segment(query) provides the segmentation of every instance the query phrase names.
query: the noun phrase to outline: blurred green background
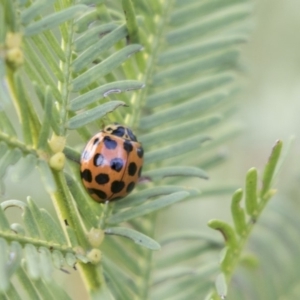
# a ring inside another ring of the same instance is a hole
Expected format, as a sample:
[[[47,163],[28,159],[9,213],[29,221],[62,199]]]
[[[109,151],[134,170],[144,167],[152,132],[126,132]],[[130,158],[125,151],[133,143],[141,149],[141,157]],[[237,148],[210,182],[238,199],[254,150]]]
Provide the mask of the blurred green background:
[[[189,183],[200,189],[218,183],[236,184],[242,188],[247,170],[254,166],[262,171],[273,145],[277,139],[282,139],[286,147],[293,135],[295,138],[275,185],[279,189],[274,201],[292,201],[299,208],[299,182],[300,178],[299,157],[300,145],[298,135],[300,123],[300,0],[261,0],[256,2],[252,32],[249,43],[243,46],[241,59],[242,69],[247,71],[241,75],[246,86],[238,98],[239,111],[234,117],[234,122],[241,125],[243,129],[239,137],[227,144],[222,146],[220,150],[228,154],[229,158],[223,165],[209,171],[210,180],[208,182],[201,180],[194,180]],[[212,232],[206,225],[210,218],[230,219],[230,195],[226,197],[210,198],[199,201],[194,201],[178,204],[166,210],[160,219],[159,235],[164,235],[172,229],[196,228],[202,231]],[[31,174],[26,180],[16,185],[8,175],[7,184],[3,199],[17,199],[24,200],[29,194],[33,199],[41,201],[40,206],[48,209],[52,208],[50,198],[46,197],[37,174]],[[81,288],[76,272],[68,276],[61,272],[57,272],[62,281],[68,282],[68,290],[75,299],[84,299],[85,295]]]
[[[300,178],[299,157],[300,144],[298,134],[300,127],[300,37],[299,31],[300,25],[300,2],[295,0],[288,1],[272,0],[257,1],[254,10],[252,32],[248,43],[242,47],[241,64],[243,71],[241,75],[246,86],[238,97],[239,109],[232,121],[241,126],[242,130],[240,135],[229,143],[220,147],[220,151],[224,151],[229,158],[225,163],[209,171],[209,182],[199,181],[193,181],[199,189],[218,183],[236,184],[240,187],[244,187],[244,180],[247,170],[252,167],[262,170],[277,139],[283,140],[286,149],[292,138],[294,140],[275,183],[278,193],[275,197],[290,201],[299,202],[297,196],[300,190],[299,182]],[[179,204],[169,209],[170,216],[169,221],[170,226],[188,226],[198,224],[203,230],[209,218],[219,218],[228,219],[230,211],[230,195],[227,199],[221,198],[195,202]],[[186,218],[182,213],[183,206],[190,217]],[[166,225],[166,218],[164,214],[164,228]],[[209,215],[207,209],[209,205],[211,207]],[[199,205],[199,210],[194,208]],[[193,223],[188,225],[187,221]]]

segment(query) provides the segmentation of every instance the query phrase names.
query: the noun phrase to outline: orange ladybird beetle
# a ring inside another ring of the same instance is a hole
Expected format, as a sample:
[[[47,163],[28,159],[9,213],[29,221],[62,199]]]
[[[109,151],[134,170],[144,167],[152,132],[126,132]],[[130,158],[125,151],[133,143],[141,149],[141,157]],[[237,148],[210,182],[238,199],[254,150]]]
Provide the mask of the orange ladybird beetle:
[[[81,178],[86,189],[93,199],[98,202],[103,202],[117,200],[126,196],[133,190],[141,174],[143,162],[143,156],[144,152],[141,144],[137,140],[131,129],[125,126],[117,124],[113,124],[107,126],[101,131],[95,135],[90,139],[82,153],[80,162],[81,166]]]

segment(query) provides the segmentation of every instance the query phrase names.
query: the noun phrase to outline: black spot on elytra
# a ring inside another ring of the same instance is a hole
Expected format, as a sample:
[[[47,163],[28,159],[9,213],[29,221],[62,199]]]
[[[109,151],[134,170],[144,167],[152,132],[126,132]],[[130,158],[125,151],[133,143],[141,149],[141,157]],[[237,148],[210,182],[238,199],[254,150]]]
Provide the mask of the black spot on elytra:
[[[125,184],[123,181],[113,181],[111,185],[111,189],[112,193],[117,193],[119,192],[124,188]]]
[[[103,140],[104,142],[105,147],[108,149],[115,149],[117,146],[117,142],[109,137],[110,136],[105,136]]]
[[[138,172],[138,177],[140,177],[141,176],[142,168],[141,166]]]
[[[140,148],[137,148],[137,154],[141,159],[143,157],[144,153],[144,151],[142,147],[138,147]]]
[[[99,142],[99,138],[95,138],[94,142],[93,140],[93,145],[97,144]]]
[[[109,182],[109,177],[108,175],[104,173],[102,173],[98,174],[95,178],[95,181],[99,184],[101,184],[99,185],[105,184]]]
[[[135,183],[134,182],[130,182],[132,183],[129,183],[126,189],[127,193],[130,193],[134,188],[135,187]]]
[[[92,182],[92,174],[90,170],[89,169],[85,169],[85,170],[81,172],[81,178],[88,182]]]
[[[135,175],[137,170],[137,166],[136,163],[132,162],[131,162],[128,167],[128,173],[130,176],[134,176]]]
[[[125,128],[121,126],[119,126],[114,130],[112,131],[112,135],[118,136],[119,137],[123,137],[125,133]]]
[[[127,152],[131,152],[133,149],[133,147],[130,141],[126,140],[125,139],[123,146],[124,150]]]
[[[96,154],[95,155],[93,159],[93,163],[95,167],[96,166],[97,167],[102,165],[104,160],[104,158],[102,154],[98,153]]]
[[[132,129],[127,128],[127,132],[130,139],[130,140],[135,141],[137,141],[136,137],[131,130]]]
[[[107,127],[106,129],[105,127],[105,131],[110,132],[113,130],[111,127]]]
[[[110,161],[110,165],[111,169],[112,169],[118,172],[122,169],[124,165],[124,161],[120,158],[115,158]]]
[[[94,194],[98,196],[100,199],[105,200],[107,199],[107,194],[101,190],[97,189],[90,188],[89,190],[88,188],[88,192],[91,194]]]

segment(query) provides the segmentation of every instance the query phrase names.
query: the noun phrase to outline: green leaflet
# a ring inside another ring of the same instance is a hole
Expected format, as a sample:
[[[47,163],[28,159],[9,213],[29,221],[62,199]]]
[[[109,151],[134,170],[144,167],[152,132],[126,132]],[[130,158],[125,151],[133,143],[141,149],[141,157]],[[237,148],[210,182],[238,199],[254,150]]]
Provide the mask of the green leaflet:
[[[8,246],[5,240],[1,238],[0,239],[0,250],[2,254],[0,257],[0,290],[2,291],[6,291],[9,287],[9,279],[7,269],[6,271],[7,266],[8,250]]]
[[[209,235],[208,233],[196,231],[194,230],[184,230],[186,231],[182,231],[174,232],[166,236],[161,239],[160,243],[163,247],[171,243],[176,243],[176,242],[193,240],[201,242],[205,242],[217,248],[220,248],[224,245],[220,242],[220,239],[219,239],[214,236]]]
[[[77,261],[76,257],[71,253],[69,251],[66,255],[65,259],[67,264],[71,267],[74,267]]]
[[[176,186],[172,185],[168,185],[170,186],[158,186],[153,188],[149,188],[135,193],[131,194],[121,201],[119,201],[115,202],[114,207],[115,211],[126,207],[139,205],[146,201],[148,199],[154,197],[171,194],[172,193],[182,191],[188,191],[191,195],[195,195],[199,193],[200,192],[195,189],[190,189],[186,187]],[[153,179],[155,175],[152,177],[148,175],[149,171],[144,177]],[[196,170],[192,170],[194,171],[194,176],[196,176]],[[179,174],[179,169],[178,172]],[[200,173],[199,171],[198,174]]]
[[[219,115],[215,115],[208,117],[185,122],[177,125],[167,127],[164,129],[160,128],[145,135],[139,136],[139,140],[143,145],[144,148],[149,147],[153,145],[153,140],[155,140],[156,144],[177,139],[181,139],[186,137],[187,132],[191,135],[198,133],[206,129],[219,123],[223,118]]]
[[[174,106],[168,109],[162,110],[152,114],[152,115],[141,118],[140,124],[141,128],[146,129],[161,125],[165,123],[178,120],[180,118],[187,117],[190,115],[194,115],[197,113],[203,112],[208,109],[228,100],[228,93],[221,91],[217,91],[194,100],[188,101],[184,103]]]
[[[218,275],[216,281],[216,288],[217,292],[221,299],[225,299],[227,295],[227,291],[228,287],[227,288],[226,278],[224,274],[222,273]]]
[[[39,296],[37,291],[36,291],[34,287],[34,283],[30,280],[27,274],[24,270],[23,267],[19,267],[16,273],[17,278],[24,290],[23,297],[24,299],[24,296],[25,292],[28,297],[28,299],[37,300],[39,300]]]
[[[81,14],[88,9],[88,7],[84,5],[75,5],[59,12],[54,13],[45,17],[40,20],[33,23],[26,27],[24,33],[25,35],[29,36],[40,33],[40,32],[51,29],[59,25],[64,22],[69,20]]]
[[[122,7],[126,17],[126,26],[128,29],[128,34],[130,43],[138,43],[140,42],[139,37],[139,28],[137,22],[137,20],[133,3],[131,0],[122,0]]]
[[[15,286],[16,285],[10,284],[8,289],[7,289],[5,293],[6,297],[5,298],[4,294],[1,295],[1,299],[6,298],[4,299],[9,299],[22,300],[22,297],[20,292],[18,292]]]
[[[206,142],[206,141],[210,140],[210,137],[202,135],[197,135],[199,136],[194,136],[190,138],[185,139],[181,141],[159,149],[155,150],[152,151],[145,154],[145,161],[144,163],[145,165],[164,160],[196,149],[200,147],[202,143]]]
[[[110,94],[115,93],[119,93],[133,90],[140,89],[144,87],[144,85],[142,82],[134,80],[125,80],[123,81],[119,81],[108,83],[92,90],[84,94],[79,96],[71,101],[69,107],[70,110],[75,111],[85,107],[86,106],[96,101],[109,96]]]
[[[53,100],[50,88],[48,87],[47,86],[46,90],[44,102],[44,115],[41,128],[39,135],[37,148],[41,149],[45,149],[48,145],[48,140],[50,132],[50,121],[52,117],[52,110]]]
[[[62,96],[57,87],[56,83],[53,78],[51,73],[52,73],[50,68],[45,68],[45,64],[46,64],[43,60],[41,56],[35,55],[35,51],[33,46],[33,42],[29,39],[25,39],[26,58],[25,63],[24,65],[26,70],[31,76],[36,83],[42,87],[42,86],[49,85],[51,88],[54,97],[60,102],[62,101]],[[24,98],[23,91],[23,93],[21,93],[22,98]],[[22,88],[22,86],[19,87]]]
[[[56,250],[55,249],[52,253],[53,265],[58,269],[62,268],[64,264],[64,258],[61,252]]]
[[[146,172],[143,173],[142,176],[150,179],[151,180],[156,180],[158,181],[166,177],[179,176],[192,176],[201,178],[206,179],[208,179],[208,174],[207,176],[206,172],[199,168],[187,166],[175,166],[173,167],[169,167],[159,168]]]
[[[65,78],[63,72],[59,67],[57,63],[58,54],[54,52],[54,49],[51,49],[48,39],[43,38],[42,35],[35,35],[30,38],[30,41],[40,50],[36,52],[37,55],[41,54],[43,58],[43,62],[45,65],[49,65],[49,67],[52,71],[59,81],[64,82]]]
[[[40,225],[40,228],[42,231],[45,238],[47,237],[48,242],[53,242],[59,244],[66,245],[67,241],[65,237],[62,229],[57,222],[55,222],[51,215],[45,210],[44,209],[40,209],[40,218],[42,218],[42,221],[36,223],[40,224],[43,223],[43,230]],[[35,220],[38,221],[38,219]]]
[[[72,148],[66,146],[63,151],[67,158],[77,163],[81,162],[80,161],[80,156],[81,154],[77,151]]]
[[[114,227],[110,228],[106,228],[105,230],[105,234],[112,235],[117,235],[125,237],[130,239],[134,241],[135,243],[152,250],[158,250],[160,249],[160,245],[154,240],[147,236],[141,233],[136,231],[129,228],[117,227]]]
[[[169,64],[174,64],[174,60],[177,63],[185,60],[189,60],[192,57],[199,57],[203,55],[210,54],[214,54],[224,49],[228,49],[228,47],[237,45],[238,44],[246,42],[247,38],[241,35],[231,35],[223,37],[223,36],[218,37],[214,37],[210,39],[190,45],[186,45],[173,49],[166,51],[159,55],[158,60],[158,65],[163,66]]]
[[[267,191],[269,190],[272,180],[280,155],[283,143],[281,142],[283,141],[278,140],[274,146],[272,150],[272,152],[270,156],[267,164],[264,170],[262,181],[263,184],[260,195],[263,197],[265,196]]]
[[[100,208],[98,203],[95,203],[99,206],[97,207],[92,201],[87,201],[86,196],[87,198],[86,192],[85,194],[82,187],[78,185],[78,181],[79,179],[77,176],[75,179],[71,176],[65,172],[65,176],[67,181],[68,186],[73,197],[77,204],[79,210],[84,220],[89,223],[92,227],[96,228],[98,226],[99,222],[100,211],[102,211],[98,209]]]
[[[17,136],[16,132],[13,126],[11,121],[4,111],[1,111],[1,103],[0,106],[0,128],[3,128],[3,131],[7,133],[10,136]],[[1,96],[0,94],[0,98],[1,100]]]
[[[143,47],[140,45],[134,44],[128,46],[117,52],[113,54],[109,57],[79,76],[72,81],[71,87],[73,91],[78,91],[86,87],[90,84],[104,76],[109,73],[114,69],[119,66],[125,61],[133,54],[137,52],[142,50]]]
[[[218,89],[222,86],[228,84],[234,80],[235,76],[231,73],[222,73],[220,74],[211,76],[207,76],[201,80],[195,80],[195,81],[179,85],[178,87],[174,87],[155,94],[147,98],[146,107],[152,108],[160,105],[177,101],[181,99],[188,98],[198,95],[201,93],[209,91],[209,90]],[[187,104],[189,102],[183,102],[181,105]]]
[[[92,22],[96,21],[99,16],[97,11],[96,9],[92,9],[87,11],[78,18],[79,19],[74,20],[74,28],[77,33],[81,33],[87,30],[89,26]]]
[[[109,23],[107,24],[101,24],[101,25],[90,28],[90,29],[75,40],[74,45],[75,49],[73,49],[77,52],[80,52],[95,44],[95,43],[99,41],[99,37],[100,37],[111,32],[119,26],[115,23]]]
[[[20,236],[25,236],[25,230],[21,224],[17,223],[14,223],[10,225],[11,230]]]
[[[5,214],[4,213],[3,205],[1,202],[0,217],[0,230],[3,231],[10,231],[10,225],[7,219]]]
[[[47,162],[43,160],[39,159],[38,162],[38,168],[40,172],[41,178],[43,181],[48,192],[51,193],[55,192],[57,187],[53,177],[53,175]]]
[[[38,279],[40,276],[41,272],[40,268],[40,264],[39,259],[36,259],[39,257],[37,249],[31,244],[26,244],[24,248],[25,251],[24,256],[25,254],[26,263],[28,274],[32,279]]]
[[[197,2],[192,1],[192,3],[185,3],[184,7],[181,7],[173,12],[170,17],[170,24],[174,26],[176,26],[189,22],[194,19],[198,19],[204,15],[210,14],[215,11],[222,9],[222,8],[230,5],[233,4],[229,2],[225,2],[221,0],[212,0],[208,1],[195,1]]]
[[[14,3],[10,1],[2,1],[2,3],[4,7],[5,16],[7,28],[7,31],[16,32],[17,32],[18,28],[17,19],[18,21],[17,14]]]
[[[156,200],[146,204],[126,210],[127,211],[117,213],[108,218],[107,222],[110,224],[118,224],[125,221],[145,215],[177,202],[182,200],[188,196],[189,196],[189,193],[185,191],[180,191],[160,198]]]
[[[162,255],[157,259],[156,264],[156,268],[160,270],[162,270],[182,263],[189,260],[194,257],[204,254],[207,249],[207,245],[200,245],[198,242],[197,244],[193,243],[187,243],[185,248],[180,248],[174,247],[172,252],[167,255]]]
[[[122,266],[128,273],[138,274],[140,268],[136,263],[136,257],[134,257],[135,251],[133,252],[129,250],[120,252],[119,249],[123,248],[130,246],[129,249],[140,249],[145,250],[136,245],[130,241],[113,237],[109,238],[105,238],[103,243],[101,247],[106,254],[108,258],[113,260],[118,266]],[[104,260],[105,262],[105,258],[104,256]]]
[[[220,231],[226,243],[226,246],[232,250],[230,251],[233,251],[238,248],[237,247],[238,242],[237,239],[234,229],[228,223],[218,220],[213,220],[215,219],[208,221],[208,226],[216,230]]]
[[[170,283],[174,280],[176,280],[181,279],[185,277],[193,276],[195,275],[195,271],[191,268],[185,267],[180,267],[178,266],[171,269],[157,275],[153,284],[155,286]]]
[[[240,189],[234,193],[234,194],[232,198],[231,207],[231,211],[235,227],[235,229],[240,236],[242,236],[246,234],[247,227],[246,222],[245,212],[243,208],[240,205],[243,195],[243,191]]]
[[[117,107],[122,106],[126,106],[125,102],[115,100],[117,101],[112,101],[105,103],[87,111],[81,113],[71,118],[67,123],[67,128],[71,129],[75,129],[81,127],[94,121],[99,119],[104,116],[108,113],[116,109]]]
[[[127,30],[125,25],[122,25],[106,35],[97,42],[88,48],[84,48],[87,50],[83,52],[73,61],[72,67],[74,72],[77,73],[79,72],[91,63],[103,52],[107,50],[127,35]],[[81,42],[83,41],[78,41]]]
[[[109,284],[110,289],[113,293],[114,297],[113,299],[118,299],[131,300],[133,296],[133,295],[130,289],[131,288],[135,286],[135,284],[134,280],[130,277],[126,273],[121,271],[120,268],[113,260],[104,258],[103,260],[103,264],[105,277],[107,277],[109,281],[110,285]],[[126,285],[125,285],[121,283],[126,282]],[[106,298],[103,299],[107,299],[111,300],[111,299],[106,297]],[[100,299],[102,298],[97,298]]]
[[[2,255],[0,257],[0,290],[2,291],[6,291],[9,287],[9,279],[6,269],[8,258],[8,245],[4,239],[2,238],[0,238],[0,250]]]
[[[14,241],[10,243],[10,257],[9,261],[10,263],[8,269],[7,267],[7,271],[10,278],[15,272],[16,272],[20,265],[23,254],[21,245],[20,244],[20,243]]]
[[[257,189],[257,171],[255,168],[251,168],[247,173],[246,180],[246,189],[245,197],[246,211],[253,219],[254,222],[258,213]]]
[[[58,298],[56,299],[65,300],[72,300],[70,296],[68,296],[65,290],[63,285],[61,286],[57,284],[54,280],[49,281],[51,282],[47,282],[48,285],[50,290],[51,290],[52,296],[53,294]],[[31,297],[30,299],[32,299]]]
[[[27,24],[28,23],[37,16],[44,11],[46,7],[47,9],[47,6],[51,5],[56,1],[52,0],[38,0],[33,3],[27,8],[21,12],[21,21],[23,24]]]
[[[50,281],[52,276],[53,268],[52,258],[51,255],[50,251],[46,248],[44,247],[40,247],[38,251],[39,251],[40,262],[41,274],[42,275],[41,277],[47,281]]]
[[[230,69],[235,64],[240,51],[236,49],[228,49],[230,50],[216,52],[218,53],[211,54],[190,60],[188,62],[178,63],[174,66],[168,68],[156,74],[153,79],[153,85],[158,86],[167,83],[171,83],[176,82],[181,83],[189,78],[201,73],[202,74],[211,69],[216,68],[220,70],[225,69]]]
[[[180,29],[175,30],[168,33],[166,38],[168,43],[173,45],[185,42],[200,36],[203,37],[221,28],[223,30],[227,27],[236,23],[244,21],[249,15],[251,8],[252,7],[248,4],[243,3],[232,6],[225,10],[221,10],[215,13],[202,18],[198,21],[192,23],[185,26],[180,27]],[[241,26],[241,24],[238,25]]]
[[[65,54],[62,48],[61,48],[59,43],[55,36],[55,34],[51,31],[44,31],[43,34],[45,38],[49,44],[54,53],[55,53],[62,62],[65,62],[66,59]]]
[[[11,149],[11,150],[6,152],[4,156],[0,159],[0,178],[3,178],[6,173],[7,168],[12,165],[16,164],[21,158],[22,157],[22,153],[20,149],[16,148],[15,149]]]

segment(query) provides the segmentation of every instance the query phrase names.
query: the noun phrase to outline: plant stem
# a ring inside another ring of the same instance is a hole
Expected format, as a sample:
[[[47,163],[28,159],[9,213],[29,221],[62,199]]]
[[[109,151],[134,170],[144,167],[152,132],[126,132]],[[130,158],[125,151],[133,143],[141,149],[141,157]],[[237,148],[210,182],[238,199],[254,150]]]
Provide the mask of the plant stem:
[[[233,276],[235,270],[240,260],[242,252],[245,246],[254,227],[256,221],[260,216],[262,212],[267,204],[270,198],[274,195],[275,191],[273,190],[269,190],[261,200],[258,206],[256,219],[254,223],[253,219],[248,222],[247,229],[245,233],[241,238],[238,243],[238,244],[237,248],[233,250],[230,254],[230,258],[226,261],[226,265],[230,265],[230,269],[226,268],[226,266],[222,265],[222,270],[226,275],[226,280],[227,284],[229,284]],[[216,291],[212,295],[211,299],[220,299],[220,298]]]
[[[51,195],[57,212],[60,216],[61,223],[63,228],[66,228],[66,223],[73,228],[76,234],[76,236],[81,246],[86,249],[90,247],[88,243],[82,221],[77,211],[75,203],[73,200],[69,190],[67,186],[66,180],[62,171],[59,172],[53,171],[53,175],[57,186],[57,191]]]
[[[82,277],[88,292],[91,296],[92,299],[98,297],[93,297],[93,294],[102,294],[104,293],[105,281],[102,274],[100,273],[99,266],[90,264],[79,263],[78,266]],[[102,299],[103,298],[98,298],[98,299]]]
[[[66,219],[69,226],[75,230],[76,236],[81,247],[83,247],[87,252],[91,248],[87,240],[84,228],[83,227],[83,223],[77,211],[75,203],[73,200],[68,188],[66,182],[63,172],[53,172],[54,177],[57,185],[57,191],[51,195],[54,202],[55,207],[62,223],[63,228],[66,228],[65,223]],[[105,284],[105,280],[99,267],[99,265],[94,265],[90,263],[78,263],[79,270],[86,286],[90,294],[92,299],[109,299]],[[65,229],[66,234],[67,236],[67,232]]]

